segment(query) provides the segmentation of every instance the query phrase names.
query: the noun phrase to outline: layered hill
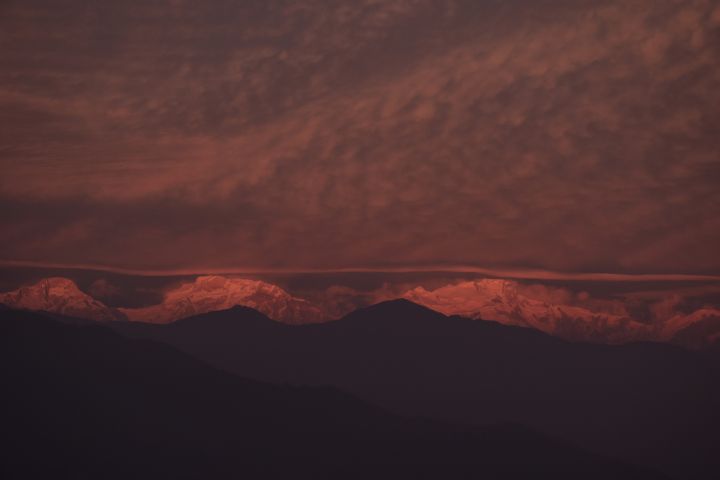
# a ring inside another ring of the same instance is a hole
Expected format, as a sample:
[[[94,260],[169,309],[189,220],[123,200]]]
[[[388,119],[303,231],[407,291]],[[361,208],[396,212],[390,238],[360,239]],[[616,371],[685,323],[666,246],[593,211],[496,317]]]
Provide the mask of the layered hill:
[[[584,451],[517,426],[467,428],[431,421],[397,416],[368,405],[334,389],[278,386],[243,379],[214,369],[170,347],[153,342],[126,339],[100,326],[79,327],[61,324],[32,313],[5,311],[0,312],[0,379],[5,389],[1,412],[3,448],[0,469],[3,479],[40,478],[182,478],[213,479],[236,478],[343,478],[416,479],[420,478],[575,479],[659,479],[661,475]]]
[[[518,423],[557,435],[593,451],[660,468],[680,478],[709,479],[708,473],[720,468],[716,435],[720,428],[720,375],[713,365],[698,354],[671,345],[642,343],[613,346],[570,342],[530,329],[442,314],[402,299],[359,310],[337,321],[297,327],[278,324],[255,310],[240,307],[190,318],[167,325],[116,323],[112,326],[128,336],[150,338],[169,343],[213,365],[249,378],[308,385],[335,385],[377,405],[399,412],[479,425],[494,422]]]

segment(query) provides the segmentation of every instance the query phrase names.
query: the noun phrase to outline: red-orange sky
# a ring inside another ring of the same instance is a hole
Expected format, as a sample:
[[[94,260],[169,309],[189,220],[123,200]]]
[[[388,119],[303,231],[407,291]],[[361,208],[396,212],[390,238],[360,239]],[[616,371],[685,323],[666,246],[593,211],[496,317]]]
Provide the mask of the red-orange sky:
[[[139,270],[413,268],[462,265],[496,269],[538,269],[565,272],[720,274],[720,4],[710,0],[446,0],[154,1],[3,0],[0,7],[0,260],[107,266]]]

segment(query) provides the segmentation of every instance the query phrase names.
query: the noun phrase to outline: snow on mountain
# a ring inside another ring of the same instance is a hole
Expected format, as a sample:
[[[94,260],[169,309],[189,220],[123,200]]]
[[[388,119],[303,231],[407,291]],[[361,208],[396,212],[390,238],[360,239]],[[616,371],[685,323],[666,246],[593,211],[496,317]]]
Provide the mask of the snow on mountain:
[[[419,287],[405,293],[402,297],[448,315],[458,315],[471,318],[489,320],[508,325],[529,327],[571,340],[593,341],[607,343],[620,343],[629,341],[653,339],[657,335],[655,327],[637,321],[625,315],[594,311],[578,306],[554,303],[549,299],[539,299],[526,295],[518,282],[500,279],[481,279],[442,287],[431,291]]]
[[[716,308],[702,308],[688,315],[677,315],[671,318],[664,326],[661,339],[665,341],[692,348],[705,348],[716,343],[720,344],[720,310]]]
[[[255,280],[228,278],[220,276],[199,276],[192,282],[183,284],[177,288],[166,292],[162,304],[141,308],[123,308],[119,309],[129,320],[153,323],[167,323],[198,314],[228,309],[237,305],[251,307],[263,313],[274,320],[284,323],[296,324],[313,323],[325,320],[322,310],[303,299],[294,297],[275,285]]]
[[[713,308],[703,308],[686,315],[682,314],[677,314],[672,317],[663,325],[662,332],[662,337],[665,341],[670,339],[679,332],[694,324],[702,322],[709,319],[720,318],[720,310]]]
[[[33,285],[23,287],[7,293],[0,293],[0,303],[14,309],[44,311],[79,318],[100,321],[106,321],[117,320],[123,318],[117,312],[80,290],[73,281],[65,278],[54,277],[44,279]]]

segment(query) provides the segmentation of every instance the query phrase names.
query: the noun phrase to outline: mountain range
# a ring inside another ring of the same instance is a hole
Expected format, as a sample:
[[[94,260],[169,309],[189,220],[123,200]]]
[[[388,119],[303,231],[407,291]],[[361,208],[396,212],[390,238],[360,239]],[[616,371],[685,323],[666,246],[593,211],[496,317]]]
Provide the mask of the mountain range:
[[[687,338],[687,334],[681,332],[696,324],[704,323],[707,335],[682,342],[685,346],[696,347],[704,346],[720,337],[720,328],[715,327],[720,321],[720,309],[713,307],[701,307],[689,313],[676,311],[667,316],[643,321],[637,320],[622,301],[595,302],[593,306],[572,304],[568,299],[555,300],[545,292],[529,292],[516,281],[497,279],[484,279],[449,285],[430,291],[420,287],[407,291],[402,297],[448,315],[459,315],[469,318],[491,320],[499,323],[533,328],[564,339],[614,344],[636,341],[652,341],[675,342],[676,337]]]
[[[275,285],[263,281],[219,276],[201,276],[167,290],[161,303],[139,308],[111,308],[81,290],[71,279],[53,277],[0,295],[0,302],[12,308],[56,313],[96,321],[128,320],[149,323],[168,323],[199,314],[228,309],[237,305],[253,308],[281,323],[304,324],[336,320],[359,306],[400,297],[445,314],[492,321],[506,325],[528,327],[569,340],[614,344],[638,341],[658,341],[675,343],[692,348],[706,348],[720,341],[720,309],[713,305],[703,305],[690,311],[672,310],[649,320],[641,320],[621,301],[583,302],[526,288],[517,281],[498,279],[484,279],[451,284],[433,290],[417,287],[398,293],[381,293],[339,306],[337,299],[329,298],[315,303],[292,295]]]
[[[101,321],[124,320],[151,323],[168,323],[202,313],[224,310],[239,305],[255,308],[277,321],[289,323],[312,323],[324,320],[322,311],[305,300],[294,297],[278,287],[262,281],[239,279],[229,279],[219,276],[199,276],[193,282],[185,283],[165,293],[163,302],[157,305],[139,308],[110,308],[79,289],[75,282],[67,278],[51,277],[7,293],[0,293],[0,303],[14,309],[50,312],[88,320]]]

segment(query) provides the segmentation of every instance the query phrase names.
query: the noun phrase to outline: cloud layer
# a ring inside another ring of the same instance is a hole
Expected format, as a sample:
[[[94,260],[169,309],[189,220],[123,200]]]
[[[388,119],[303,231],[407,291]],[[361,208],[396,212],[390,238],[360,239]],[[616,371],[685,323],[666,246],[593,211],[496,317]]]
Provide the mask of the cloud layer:
[[[709,0],[665,1],[363,1],[130,1],[100,6],[86,1],[5,1],[0,8],[0,198],[0,247],[6,260],[109,265],[137,269],[226,268],[317,268],[449,265],[629,273],[720,273],[720,135],[720,6]]]

